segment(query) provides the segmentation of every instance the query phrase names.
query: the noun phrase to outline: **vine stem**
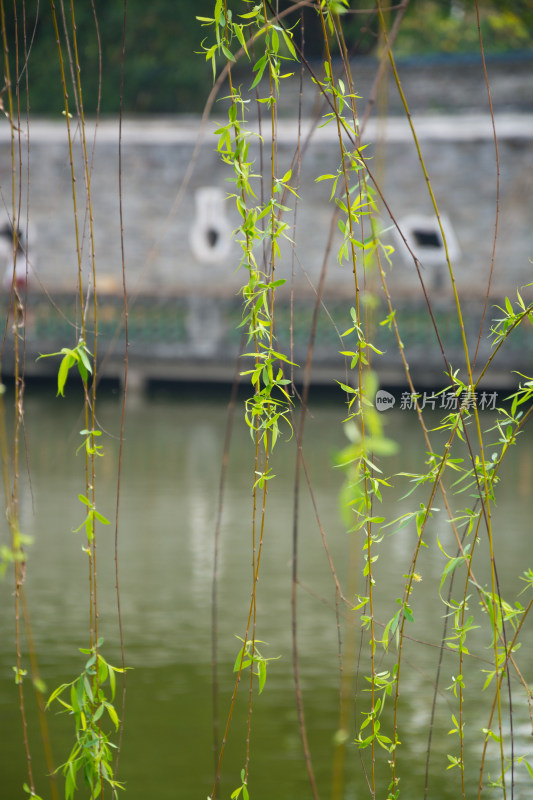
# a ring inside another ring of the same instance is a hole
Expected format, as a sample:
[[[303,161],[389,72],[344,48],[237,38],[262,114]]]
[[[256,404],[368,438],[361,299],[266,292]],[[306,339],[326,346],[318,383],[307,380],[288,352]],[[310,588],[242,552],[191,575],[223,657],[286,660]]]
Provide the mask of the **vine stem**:
[[[388,47],[389,59],[397,87],[411,131],[420,164],[434,211],[437,219],[445,253],[462,341],[470,387],[474,386],[472,367],[458,292],[445,234],[440,213],[427,170],[409,108],[399,77],[392,51]],[[474,415],[481,460],[484,488],[484,498],[482,502],[483,511],[485,518],[490,554],[492,591],[494,597],[496,590],[496,582],[494,550],[491,520],[491,509],[489,497],[489,484],[484,454],[484,447],[478,411],[474,406]],[[501,709],[501,701],[498,695],[498,705],[500,740],[500,757],[502,773],[504,762]],[[381,25],[385,39],[387,41],[387,32],[380,0],[376,0]],[[499,650],[497,637],[494,636],[494,660],[496,672],[498,673]],[[462,792],[465,797],[464,774],[464,765],[461,761],[462,783]],[[399,688],[399,668],[398,670],[397,697]],[[393,753],[393,775],[395,766],[395,757]]]
[[[15,422],[13,468],[13,486],[10,481],[5,434],[3,396],[0,397],[1,413],[4,487],[6,502],[7,520],[10,534],[13,557],[15,635],[16,675],[28,780],[31,791],[35,793],[35,788],[28,731],[22,667],[21,614],[26,567],[26,561],[20,537],[18,510],[19,458],[19,437],[23,416],[23,400],[24,386],[19,345],[20,330],[24,325],[24,311],[17,287],[17,256],[20,248],[18,231],[21,205],[21,195],[17,198],[16,184],[17,166],[15,143],[14,109],[6,27],[4,1],[0,0],[0,16],[4,66],[8,105],[8,117],[10,125],[11,171],[11,208],[13,273],[11,277],[11,284],[9,308],[13,310],[15,407]],[[18,69],[18,20],[15,8],[16,63]],[[22,168],[19,149],[19,171]],[[7,327],[10,313],[6,322]]]
[[[348,179],[348,159],[343,139],[343,126],[339,110],[337,96],[333,82],[333,66],[324,12],[321,6],[320,16],[326,59],[328,66],[328,79],[331,83],[331,94],[341,159],[341,170],[343,178],[351,256],[351,263],[354,279],[355,301],[355,313],[358,326],[357,337],[357,387],[358,408],[355,413],[359,418],[361,433],[361,448],[363,456],[367,455],[366,428],[364,406],[363,365],[367,358],[363,348],[363,337],[366,326],[362,324],[360,301],[360,283],[357,265],[356,239],[353,225],[356,214],[352,209],[352,195]],[[371,717],[372,740],[370,746],[371,757],[370,780],[370,791],[375,797],[376,785],[375,763],[376,759],[375,742],[378,722],[376,718],[375,666],[374,585],[371,550],[372,540],[372,524],[368,520],[365,525],[367,558],[366,564],[367,576],[367,590],[370,625],[369,636],[370,649]],[[369,468],[365,462],[363,468],[363,485],[364,501],[367,511],[367,518],[371,513],[372,500],[369,490]],[[355,97],[351,96],[351,103],[353,130],[356,137],[359,134]],[[359,199],[362,200],[362,186],[358,180]],[[347,78],[349,87],[354,88],[348,72]],[[364,253],[363,255],[363,276],[365,273]]]
[[[218,760],[211,800],[215,800],[219,785],[224,752],[242,673],[245,650],[249,639],[250,630],[252,630],[252,655],[255,651],[256,597],[256,592],[263,541],[268,480],[264,484],[262,505],[259,527],[259,541],[256,540],[257,524],[256,516],[257,510],[257,482],[254,478],[252,521],[252,593],[240,660],[223,737],[218,756]],[[250,755],[253,674],[253,663],[252,663],[247,721],[246,750],[244,774],[247,781]],[[257,336],[257,321],[256,310],[252,311],[252,325],[256,367],[260,364],[261,358]],[[245,235],[247,264],[251,277],[254,273],[254,264],[252,252],[252,241],[247,228]],[[254,436],[254,473],[258,474],[260,466],[260,433],[256,430]],[[232,106],[237,113],[237,99],[232,79],[231,67],[228,60],[226,65]],[[266,474],[268,469],[270,446],[270,439],[267,432],[265,442],[263,469]],[[228,37],[228,12],[226,0],[224,0],[225,36]],[[237,114],[235,113],[234,133],[236,141],[240,141],[240,132],[236,122]],[[246,195],[244,185],[241,185],[241,200],[243,208],[246,208]],[[242,172],[241,151],[239,147],[237,162]]]
[[[124,728],[126,697],[126,660],[121,601],[119,570],[119,517],[126,411],[128,384],[129,352],[129,314],[126,275],[126,267],[123,212],[123,193],[122,184],[123,168],[122,157],[123,153],[122,140],[124,85],[124,73],[126,46],[127,0],[123,0],[122,40],[120,74],[119,121],[118,152],[118,182],[121,268],[123,299],[124,337],[124,372],[119,441],[119,451],[117,471],[117,484],[115,514],[114,554],[115,574],[115,585],[122,671],[122,704],[116,757],[115,762],[115,774],[117,774],[122,745]]]

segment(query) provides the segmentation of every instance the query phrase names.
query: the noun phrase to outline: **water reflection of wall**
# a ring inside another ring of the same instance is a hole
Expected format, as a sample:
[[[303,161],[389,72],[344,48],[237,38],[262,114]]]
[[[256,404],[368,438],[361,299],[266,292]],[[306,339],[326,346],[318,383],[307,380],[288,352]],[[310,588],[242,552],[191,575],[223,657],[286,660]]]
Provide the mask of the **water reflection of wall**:
[[[126,722],[133,730],[149,724],[151,736],[124,748],[125,770],[134,776],[144,762],[153,784],[152,763],[161,763],[171,737],[183,762],[200,758],[208,734],[193,735],[200,717],[209,726],[210,599],[213,533],[226,406],[205,399],[188,402],[175,397],[139,403],[127,417],[119,540],[121,592],[128,663],[136,668],[130,683]],[[24,527],[36,537],[28,555],[27,586],[36,642],[44,661],[44,675],[52,685],[79,667],[78,647],[87,644],[86,564],[79,537],[70,530],[81,522],[78,498],[83,469],[81,458],[74,455],[80,436],[79,403],[38,396],[28,398],[26,426],[33,500],[30,504],[27,479],[22,481]],[[292,687],[290,599],[293,471],[295,443],[280,443],[274,452],[263,557],[258,593],[258,637],[268,642],[264,653],[283,657],[270,665],[267,685],[254,710],[255,770],[267,796],[272,796],[271,779],[298,795],[300,752]],[[299,640],[303,688],[309,727],[320,780],[329,787],[333,736],[338,724],[338,633],[334,586],[313,511],[304,485],[301,497],[300,543]],[[406,641],[401,697],[404,791],[419,797],[434,676],[446,610],[438,596],[439,575],[445,560],[436,543],[437,534],[447,548],[454,541],[437,514],[431,522],[412,602],[416,620],[416,641]],[[238,635],[243,635],[251,591],[250,497],[253,480],[253,446],[239,408],[231,450],[220,543],[219,640],[221,703],[224,712],[231,688]],[[325,406],[314,400],[304,450],[321,518],[341,583],[347,583],[350,547],[357,551],[355,591],[363,591],[361,539],[343,530],[337,506],[341,475],[329,465],[331,452],[343,445],[342,427],[345,408],[341,397],[337,404]],[[516,591],[517,577],[530,561],[530,497],[520,494],[518,479],[525,465],[521,453],[530,447],[525,434],[509,461],[496,511],[497,560],[501,582]],[[376,547],[377,620],[381,622],[391,617],[418,537],[413,523],[396,533],[387,533]],[[99,573],[102,623],[107,657],[117,657],[112,533],[102,526],[99,535]],[[420,462],[420,440],[413,414],[392,410],[387,433],[400,443],[400,454],[378,462],[385,474],[416,470]],[[448,748],[454,697],[446,689],[457,669],[457,655],[446,653],[437,703],[437,724],[444,735],[434,738],[434,767],[441,775]],[[97,495],[99,509],[113,517],[117,441],[106,436]],[[384,495],[383,514],[395,516],[417,508],[428,492],[400,501],[410,484],[399,479]],[[473,703],[466,741],[468,764],[477,763],[483,726],[487,725],[484,703]],[[514,715],[518,747],[528,748],[528,702],[513,681]],[[99,423],[113,436],[119,431],[120,403],[108,397],[98,408]],[[348,781],[355,791],[363,792],[359,755],[351,743],[348,752]],[[0,621],[5,631],[12,611],[11,585],[0,583]],[[520,660],[530,681],[533,643],[529,630],[524,630]],[[175,791],[175,765],[157,773],[165,783],[159,794]],[[442,790],[434,777],[434,798],[451,800],[458,796],[452,779]],[[469,641],[472,651],[486,658],[487,629]],[[479,669],[486,663],[472,660],[469,689],[485,680]],[[5,647],[0,654],[0,675],[11,674],[11,656]],[[349,608],[340,616],[344,643],[354,618]],[[0,684],[2,697],[12,698],[13,682],[10,676]],[[4,704],[0,727],[11,713],[12,700]],[[379,649],[380,669],[391,666],[386,654]],[[390,724],[390,704],[383,719],[383,730]],[[520,779],[516,797],[527,798]],[[363,707],[365,694],[360,686],[358,711]],[[471,613],[482,616],[473,597]],[[362,650],[363,665],[368,664],[368,651]],[[132,796],[137,800],[138,787],[131,786]],[[458,508],[469,499],[455,498]]]

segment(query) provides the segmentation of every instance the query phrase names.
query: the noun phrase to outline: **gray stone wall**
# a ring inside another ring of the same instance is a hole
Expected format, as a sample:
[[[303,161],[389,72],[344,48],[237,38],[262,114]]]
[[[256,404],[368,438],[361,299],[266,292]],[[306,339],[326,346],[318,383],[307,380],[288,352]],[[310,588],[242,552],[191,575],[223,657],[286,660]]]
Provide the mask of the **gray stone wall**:
[[[237,313],[236,293],[247,277],[239,272],[240,249],[229,237],[238,221],[232,201],[223,199],[233,190],[230,170],[216,154],[216,120],[201,128],[199,118],[169,117],[162,119],[124,120],[122,132],[122,202],[126,275],[129,297],[175,298],[180,309],[180,342],[159,342],[161,359],[214,359],[213,370],[234,357],[239,339],[227,332]],[[458,287],[473,319],[477,317],[489,283],[496,211],[497,164],[491,119],[481,99],[483,73],[457,65],[447,72],[436,64],[423,75],[413,67],[405,83],[414,100],[414,124],[447,234]],[[365,151],[382,214],[383,240],[396,248],[386,269],[389,289],[403,309],[423,307],[423,295],[414,262],[393,227],[397,224],[416,251],[427,290],[442,312],[452,308],[451,284],[438,245],[433,209],[408,123],[403,117],[391,115],[383,120],[371,120],[364,130]],[[28,130],[21,131],[17,181],[20,186],[20,227],[24,230],[29,217],[29,293],[53,297],[76,290],[78,271],[70,160],[65,119],[54,121],[32,120]],[[498,239],[491,288],[494,301],[533,281],[533,106],[530,101],[533,82],[525,80],[524,63],[521,70],[502,69],[493,80],[500,185]],[[306,142],[300,168],[295,161],[298,125],[285,106],[280,111],[277,145],[279,175],[293,165],[293,183],[299,194],[294,248],[286,242],[276,266],[276,276],[288,279],[307,321],[321,270],[334,208],[329,198],[331,183],[315,181],[320,174],[336,172],[339,160],[335,126],[318,127],[309,115],[302,120],[302,142]],[[97,283],[101,292],[119,296],[122,290],[119,199],[119,121],[107,119],[87,127],[92,205],[88,209],[79,135],[74,136],[73,159],[76,176],[77,222],[82,251],[81,268],[86,287],[92,282],[92,258],[89,231],[92,218]],[[341,239],[336,224],[324,295],[331,309],[347,308],[353,303],[354,279],[350,265],[336,262]],[[11,207],[11,130],[5,118],[0,121],[0,181],[6,221]],[[338,356],[338,334],[326,337],[325,328],[317,344],[323,364]],[[445,97],[445,85],[453,98],[446,101],[462,114],[432,114],[431,96]],[[256,136],[251,147],[259,174],[262,159],[266,176],[269,171],[269,150],[261,154]],[[369,270],[363,286],[382,296],[377,276]],[[9,247],[0,250],[0,276],[9,270]],[[310,115],[314,100],[309,87],[304,96],[304,108]],[[291,209],[286,218],[292,226],[295,201],[291,194],[284,200]],[[361,236],[368,235],[368,223],[364,221]],[[147,357],[146,366],[161,372]],[[422,337],[413,329],[413,342]]]
[[[215,153],[216,138],[206,130],[189,183],[183,184],[199,135],[199,121],[176,119],[125,122],[122,155],[123,216],[127,278],[130,291],[154,293],[204,292],[229,295],[244,281],[237,271],[240,249],[234,244],[221,260],[206,260],[192,251],[191,234],[200,213],[194,198],[200,187],[218,188],[224,194],[232,191],[229,171]],[[414,118],[440,212],[448,219],[459,248],[453,259],[459,285],[467,292],[484,294],[490,268],[496,204],[496,165],[491,123],[487,116]],[[23,150],[21,219],[29,207],[30,229],[30,284],[50,291],[74,287],[78,278],[71,180],[64,121],[31,124],[30,128],[29,175]],[[533,247],[533,115],[496,115],[500,176],[500,217],[493,290],[496,295],[532,281]],[[338,161],[335,129],[330,126],[316,130],[301,165],[294,261],[290,247],[284,247],[278,274],[290,278],[293,271],[300,291],[313,294],[307,278],[318,279],[334,205],[329,200],[331,181],[315,182],[319,174],[336,172]],[[381,127],[370,125],[367,129],[369,166],[389,207],[382,212],[383,228],[392,226],[389,210],[400,226],[410,215],[434,215],[413,141],[405,121],[393,120]],[[106,121],[97,128],[91,175],[92,209],[96,265],[103,289],[121,288],[120,224],[118,195],[118,127],[115,121]],[[389,233],[384,238],[397,246],[390,275],[391,286],[396,292],[415,292],[419,281],[405,248]],[[85,204],[84,175],[79,156],[76,160],[78,229],[83,251],[82,269],[87,280],[91,270],[89,212]],[[280,121],[278,149],[280,173],[288,168],[295,153],[296,123]],[[327,290],[333,293],[348,293],[354,285],[349,266],[336,264],[332,255]],[[10,206],[10,145],[6,138],[6,121],[0,146],[0,171],[4,205]],[[448,293],[449,283],[440,267],[424,263],[423,252],[419,259],[426,269],[428,284]],[[224,235],[238,223],[231,201],[225,202]],[[286,203],[293,207],[295,199],[289,196]],[[337,235],[333,253],[341,242]],[[255,145],[257,164],[261,155]],[[286,218],[292,224],[292,212]]]

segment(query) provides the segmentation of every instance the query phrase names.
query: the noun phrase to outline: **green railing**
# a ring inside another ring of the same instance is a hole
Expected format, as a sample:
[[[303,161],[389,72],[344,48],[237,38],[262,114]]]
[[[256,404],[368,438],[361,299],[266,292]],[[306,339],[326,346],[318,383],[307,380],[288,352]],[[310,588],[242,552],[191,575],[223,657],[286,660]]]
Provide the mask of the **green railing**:
[[[231,368],[239,351],[242,330],[239,326],[242,311],[239,298],[198,295],[163,296],[140,295],[130,298],[128,305],[129,358],[131,364],[150,364],[150,374],[157,374],[157,364],[167,367],[171,362],[178,369],[182,360],[226,365]],[[76,344],[80,330],[79,298],[73,293],[56,293],[52,296],[31,291],[24,300],[24,325],[18,327],[19,341],[24,341],[27,373],[53,371],[53,365],[49,360],[35,361],[39,353],[52,352]],[[407,358],[412,369],[422,369],[427,365],[441,365],[441,355],[436,336],[425,304],[404,301],[396,305],[396,313]],[[290,343],[291,329],[293,358],[300,366],[305,363],[313,316],[314,298],[278,300],[276,335],[282,352],[291,352]],[[349,309],[351,300],[347,298],[326,299],[327,313],[322,307],[318,316],[314,348],[314,363],[321,368],[338,364],[340,350],[350,348],[340,334],[350,326]],[[106,294],[99,297],[97,327],[99,357],[123,361],[125,335],[123,298]],[[401,369],[397,346],[392,330],[379,324],[387,312],[378,306],[368,313],[368,337],[383,354],[374,358],[374,368]],[[449,360],[455,368],[463,362],[461,334],[452,305],[441,302],[432,311]],[[525,322],[513,332],[507,344],[506,369],[527,371],[533,357],[533,331],[529,322]],[[482,301],[473,301],[463,306],[467,338],[473,348],[481,323]],[[7,322],[2,364],[5,373],[12,369],[14,329],[8,311],[8,297],[0,299],[0,311]],[[478,360],[480,366],[491,354],[490,330],[491,319],[498,316],[495,299],[488,308]],[[90,310],[86,318],[87,346],[94,348],[94,319]]]

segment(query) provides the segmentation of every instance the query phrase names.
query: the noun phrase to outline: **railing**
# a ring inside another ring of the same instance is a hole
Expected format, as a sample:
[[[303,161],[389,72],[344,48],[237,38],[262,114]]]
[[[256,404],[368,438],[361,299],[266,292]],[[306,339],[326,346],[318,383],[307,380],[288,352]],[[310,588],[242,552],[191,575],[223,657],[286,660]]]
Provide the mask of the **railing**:
[[[128,312],[129,364],[141,380],[170,379],[232,380],[241,344],[241,303],[239,298],[192,294],[177,296],[144,295],[130,299]],[[56,293],[52,296],[32,291],[24,300],[23,324],[17,327],[17,334],[24,347],[24,371],[27,376],[46,376],[58,369],[53,359],[37,360],[39,355],[75,345],[79,336],[79,298],[73,293]],[[406,355],[415,384],[435,386],[446,385],[445,368],[440,349],[427,309],[423,304],[404,300],[396,305],[396,314]],[[349,325],[350,297],[326,299],[327,313],[321,309],[318,319],[313,358],[315,382],[328,382],[342,375],[343,358],[338,351],[348,349],[354,343],[340,337]],[[120,378],[123,372],[125,347],[124,304],[121,296],[105,294],[99,296],[97,327],[97,370],[101,377]],[[276,335],[282,352],[292,352],[298,378],[305,363],[313,316],[314,298],[295,298],[292,306],[288,298],[278,301]],[[372,356],[373,367],[389,383],[402,386],[405,380],[394,335],[387,327],[379,324],[386,312],[378,306],[368,313],[368,339],[384,354]],[[514,385],[513,369],[525,373],[533,367],[533,332],[527,320],[513,332],[507,344],[505,360],[495,359],[491,369],[492,385]],[[443,300],[434,306],[433,313],[449,362],[454,369],[463,367],[464,361],[461,334],[452,305]],[[13,371],[14,331],[12,312],[8,315],[8,297],[0,299],[0,311],[7,323],[2,359],[3,374],[9,374]],[[482,301],[473,300],[463,304],[466,331],[472,357],[481,322]],[[491,320],[499,315],[495,307],[502,303],[494,298],[488,307],[477,363],[479,369],[492,352],[489,336]],[[90,312],[86,320],[87,346],[94,351],[95,322]],[[292,351],[289,343],[292,329]]]

